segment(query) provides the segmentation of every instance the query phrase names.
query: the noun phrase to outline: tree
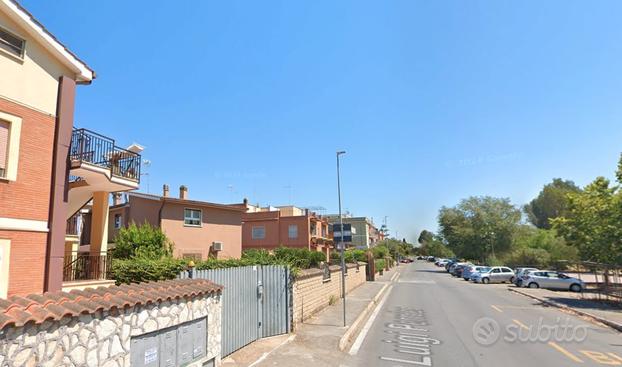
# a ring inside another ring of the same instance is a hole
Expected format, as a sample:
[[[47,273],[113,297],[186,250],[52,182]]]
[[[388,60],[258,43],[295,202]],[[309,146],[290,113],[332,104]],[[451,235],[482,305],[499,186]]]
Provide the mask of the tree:
[[[159,259],[172,256],[173,249],[173,245],[159,227],[155,227],[146,222],[139,226],[132,222],[127,228],[121,228],[115,239],[114,257],[118,259],[126,259],[136,257],[148,259]]]
[[[396,260],[398,256],[403,257],[407,256],[412,253],[413,248],[412,244],[405,242],[405,240],[400,241],[400,240],[389,238],[381,241],[372,249],[381,248],[385,248],[388,250],[388,254],[392,256]],[[376,252],[373,253],[376,254]]]
[[[578,251],[576,247],[567,244],[565,240],[557,234],[555,230],[548,230],[536,228],[530,225],[522,225],[518,227],[514,237],[512,251],[509,256],[504,258],[504,262],[510,265],[532,265],[538,267],[544,267],[561,260],[578,260]],[[536,259],[534,258],[539,255],[542,255]]]
[[[434,234],[431,232],[426,230],[422,230],[418,239],[418,243],[422,245],[424,245],[434,239]]]
[[[455,207],[450,208],[444,207],[440,210],[438,218],[441,238],[458,257],[470,259],[478,259],[482,262],[489,258],[493,258],[497,255],[505,253],[510,250],[514,233],[521,219],[521,211],[511,204],[510,199],[487,197],[472,197],[463,200]]]
[[[567,214],[568,206],[568,194],[582,191],[573,181],[555,178],[552,182],[544,186],[539,195],[523,208],[529,221],[538,228],[551,229],[550,219],[560,217]]]
[[[552,220],[553,227],[565,238],[568,243],[578,248],[582,259],[599,262],[622,264],[622,193],[619,186],[610,186],[610,181],[603,177],[598,177],[581,192],[568,194],[569,200],[568,211],[566,215]],[[618,180],[622,180],[622,158],[617,173]]]
[[[455,256],[454,252],[447,247],[447,246],[437,239],[434,239],[425,243],[420,249],[420,253],[423,255],[427,255],[436,257],[447,258],[452,258]]]

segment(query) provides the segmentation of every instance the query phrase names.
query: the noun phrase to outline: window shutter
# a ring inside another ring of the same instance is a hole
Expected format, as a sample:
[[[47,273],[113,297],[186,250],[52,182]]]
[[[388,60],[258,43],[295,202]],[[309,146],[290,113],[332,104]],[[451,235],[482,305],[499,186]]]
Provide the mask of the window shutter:
[[[6,170],[8,154],[8,146],[9,128],[10,126],[8,122],[0,120],[0,176],[3,176],[2,172]]]

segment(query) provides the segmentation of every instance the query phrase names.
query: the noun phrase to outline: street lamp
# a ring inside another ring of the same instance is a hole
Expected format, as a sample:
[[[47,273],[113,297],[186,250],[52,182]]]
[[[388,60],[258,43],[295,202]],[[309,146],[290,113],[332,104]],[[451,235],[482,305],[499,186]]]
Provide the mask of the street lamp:
[[[341,202],[340,179],[340,155],[345,154],[345,151],[336,151],[337,167],[337,173],[338,195],[339,216],[340,228],[340,233],[341,239],[340,243],[341,271],[343,308],[343,326],[346,327],[346,308],[345,285],[345,253],[344,255],[345,245],[343,239],[344,235],[342,215]]]

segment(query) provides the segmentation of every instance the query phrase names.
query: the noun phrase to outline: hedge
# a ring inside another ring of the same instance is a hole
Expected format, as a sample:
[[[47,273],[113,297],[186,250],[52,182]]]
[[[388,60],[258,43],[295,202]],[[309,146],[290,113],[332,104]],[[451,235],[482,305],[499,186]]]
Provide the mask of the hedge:
[[[256,265],[284,265],[289,267],[295,277],[300,269],[317,268],[325,259],[325,253],[303,249],[280,247],[271,253],[265,250],[248,250],[243,252],[241,259],[212,259],[195,261],[195,267],[199,270],[216,269]],[[119,259],[113,258],[111,275],[117,284],[175,279],[181,271],[188,269],[189,259],[175,259],[168,257],[157,260],[145,258],[134,257],[129,259]]]

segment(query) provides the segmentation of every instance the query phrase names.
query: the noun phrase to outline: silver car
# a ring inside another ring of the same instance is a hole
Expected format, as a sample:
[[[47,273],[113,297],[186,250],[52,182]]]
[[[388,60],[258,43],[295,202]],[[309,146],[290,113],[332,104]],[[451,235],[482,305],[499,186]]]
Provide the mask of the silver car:
[[[562,290],[569,290],[575,292],[580,292],[585,289],[585,284],[582,280],[568,276],[562,273],[554,271],[535,271],[537,272],[532,272],[527,275],[526,279],[523,279],[522,286],[532,288],[542,288]]]
[[[473,280],[477,283],[481,283],[485,284],[492,283],[503,283],[507,282],[512,283],[515,277],[514,271],[508,267],[498,266],[491,267],[487,272],[479,272],[474,275]]]
[[[515,270],[515,275],[516,275],[513,283],[518,287],[522,287],[522,284],[523,280],[527,278],[528,274],[532,272],[539,271],[539,269],[535,268],[518,268],[516,269]]]
[[[474,273],[479,272],[484,270],[485,271],[489,269],[490,268],[486,266],[472,265],[471,266],[467,266],[463,269],[462,276],[464,280],[468,281]]]

